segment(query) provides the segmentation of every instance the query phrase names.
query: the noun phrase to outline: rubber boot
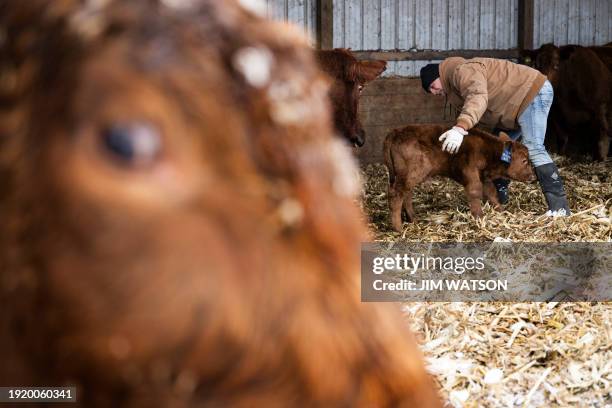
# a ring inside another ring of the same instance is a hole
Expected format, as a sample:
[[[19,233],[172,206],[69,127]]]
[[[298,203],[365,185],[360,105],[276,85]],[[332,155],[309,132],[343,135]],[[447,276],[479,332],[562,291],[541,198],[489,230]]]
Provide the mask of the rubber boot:
[[[510,183],[510,180],[504,179],[495,179],[497,180],[493,180],[493,182],[496,188],[498,198],[501,204],[505,204],[508,202],[509,198],[509,192],[508,187]]]
[[[552,216],[568,216],[571,214],[567,200],[562,179],[558,171],[557,166],[553,163],[548,163],[535,168],[536,175],[546,200],[549,210],[545,215]]]

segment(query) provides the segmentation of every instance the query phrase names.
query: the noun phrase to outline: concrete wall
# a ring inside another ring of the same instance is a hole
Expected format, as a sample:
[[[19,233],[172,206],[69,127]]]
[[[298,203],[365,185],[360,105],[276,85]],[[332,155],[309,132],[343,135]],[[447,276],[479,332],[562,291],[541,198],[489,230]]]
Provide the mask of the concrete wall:
[[[369,163],[382,162],[382,148],[385,135],[391,130],[412,123],[435,123],[446,122],[450,124],[453,117],[447,110],[445,118],[444,97],[438,97],[424,93],[419,79],[395,77],[397,78],[381,78],[368,85],[364,90],[360,104],[360,117],[366,133],[366,144],[358,150],[359,159],[364,164]]]

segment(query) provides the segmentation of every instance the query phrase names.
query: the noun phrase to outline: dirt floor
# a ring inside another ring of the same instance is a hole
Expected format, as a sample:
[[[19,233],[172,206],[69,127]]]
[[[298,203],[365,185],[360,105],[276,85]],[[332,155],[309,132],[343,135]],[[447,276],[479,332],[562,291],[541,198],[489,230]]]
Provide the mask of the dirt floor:
[[[612,407],[612,305],[608,303],[409,303],[402,306],[413,330],[417,333],[427,359],[429,370],[436,376],[444,396],[456,407]],[[450,180],[437,178],[420,186],[415,193],[414,203],[418,222],[406,225],[400,234],[390,229],[386,197],[387,173],[384,165],[369,165],[363,169],[364,189],[362,204],[368,218],[373,240],[386,242],[449,241],[476,242],[501,241],[549,242],[612,241],[612,162],[587,164],[556,157],[556,161],[564,178],[573,215],[568,218],[551,219],[540,216],[546,211],[544,200],[537,183],[528,184],[513,182],[510,188],[511,198],[505,212],[496,212],[486,205],[484,218],[476,221],[470,214],[462,186]]]

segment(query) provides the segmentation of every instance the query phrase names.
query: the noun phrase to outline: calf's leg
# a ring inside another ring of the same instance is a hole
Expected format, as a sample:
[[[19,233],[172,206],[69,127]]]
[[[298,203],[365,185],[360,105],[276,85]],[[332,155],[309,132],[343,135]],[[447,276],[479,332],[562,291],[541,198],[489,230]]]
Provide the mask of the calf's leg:
[[[610,141],[609,136],[609,124],[607,116],[608,116],[608,108],[606,104],[601,104],[598,114],[599,118],[599,132],[597,145],[596,160],[606,161],[608,153]]]
[[[402,221],[401,213],[402,205],[403,198],[401,193],[396,190],[392,185],[389,189],[388,196],[389,209],[391,218],[391,222],[393,229],[397,231],[401,231]]]
[[[415,217],[415,213],[413,207],[412,197],[413,193],[413,187],[411,186],[407,186],[403,197],[403,205],[407,215],[407,221],[409,222],[413,222],[416,220]]]
[[[477,218],[481,217],[483,215],[481,202],[483,195],[483,185],[481,181],[480,176],[477,171],[469,170],[464,173],[464,183],[466,194],[469,204],[472,215]]]
[[[496,210],[501,211],[503,208],[498,196],[498,192],[494,182],[491,180],[485,180],[483,185],[484,187],[484,196],[492,205]],[[499,179],[502,180],[504,179]],[[506,187],[507,189],[507,184]]]

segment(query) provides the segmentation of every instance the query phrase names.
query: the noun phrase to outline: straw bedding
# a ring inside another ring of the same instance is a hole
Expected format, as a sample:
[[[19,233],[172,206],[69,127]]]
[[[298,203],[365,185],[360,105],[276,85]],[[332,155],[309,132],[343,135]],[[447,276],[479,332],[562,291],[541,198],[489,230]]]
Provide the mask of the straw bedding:
[[[435,375],[446,399],[455,407],[612,407],[612,306],[608,303],[456,303],[407,303],[402,306],[408,320],[419,338],[431,372]],[[414,204],[418,219],[417,223],[405,224],[402,233],[392,232],[389,221],[386,194],[388,173],[383,165],[369,165],[363,169],[364,186],[362,205],[369,222],[373,240],[388,242],[450,241],[479,242],[501,241],[548,242],[612,241],[612,163],[578,163],[556,156],[556,161],[564,177],[570,205],[574,213],[571,217],[554,219],[542,217],[546,207],[537,183],[528,184],[513,182],[510,187],[511,199],[504,212],[496,212],[486,204],[483,219],[475,220],[470,214],[462,186],[448,179],[436,178],[419,186],[414,194]]]

